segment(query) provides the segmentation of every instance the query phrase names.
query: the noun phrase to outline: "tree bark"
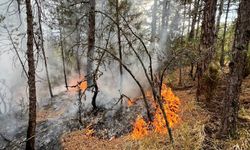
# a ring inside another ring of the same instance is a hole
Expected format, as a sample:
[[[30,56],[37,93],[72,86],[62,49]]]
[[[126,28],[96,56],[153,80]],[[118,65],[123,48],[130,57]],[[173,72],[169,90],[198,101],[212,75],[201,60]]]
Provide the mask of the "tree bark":
[[[121,63],[120,63],[119,62],[120,76],[120,90],[122,91],[120,91],[122,94],[123,82],[123,74],[122,63],[121,65],[122,61],[123,63],[122,51],[121,40],[120,25],[119,10],[119,0],[116,0],[116,19],[117,25],[116,23],[117,27],[117,36],[118,40],[119,54],[119,58],[121,61]]]
[[[184,0],[184,4],[183,8],[184,6],[183,19],[182,32],[182,41],[183,39],[185,27],[186,16],[186,12],[187,8],[186,9],[187,5],[187,1],[185,0]]]
[[[63,65],[63,69],[64,79],[66,89],[68,90],[67,74],[66,71],[65,60],[64,45],[64,38],[62,37],[63,35],[61,27],[59,27],[60,37],[60,42],[61,56]]]
[[[243,79],[243,73],[245,69],[247,58],[247,52],[249,47],[250,35],[250,16],[249,18],[250,10],[250,1],[248,0],[241,0],[240,5],[238,11],[238,17],[235,32],[235,36],[234,43],[232,49],[232,60],[229,65],[230,69],[230,73],[229,74],[227,88],[225,94],[224,101],[224,105],[223,116],[221,124],[221,131],[220,133],[221,137],[231,137],[236,138],[237,120],[239,108],[239,99],[242,81]]]
[[[195,31],[195,27],[197,20],[198,13],[199,9],[200,0],[195,0],[194,9],[192,20],[191,26],[191,30],[189,34],[189,37],[188,38],[190,42],[194,37]]]
[[[196,38],[198,38],[200,26],[200,22],[202,15],[203,9],[203,5],[202,0],[201,2],[198,6],[198,17],[196,31],[196,35],[195,33]]]
[[[26,150],[34,150],[35,148],[35,139],[36,121],[36,93],[35,68],[33,46],[34,43],[33,42],[34,35],[33,30],[33,22],[32,5],[30,0],[25,0],[26,5],[27,23],[27,49],[28,69],[28,76],[29,96],[29,117],[27,135]]]
[[[188,32],[187,33],[191,32],[190,31],[191,25],[191,10],[192,4],[192,0],[189,0],[191,1],[187,3],[189,3],[188,6],[189,4],[188,11],[188,31],[187,29]]]
[[[230,6],[231,0],[228,0],[226,12],[226,15],[224,27],[223,36],[221,44],[222,46],[221,50],[220,63],[221,67],[224,67],[225,55],[225,42],[227,27],[227,23],[229,10]]]
[[[224,0],[220,0],[219,8],[219,12],[217,17],[216,26],[216,36],[218,40],[218,34],[220,29],[220,25],[221,17],[223,13]]]
[[[42,15],[41,17],[42,12],[41,8],[41,4],[40,0],[38,3],[38,0],[36,0],[38,11],[38,21],[40,34],[41,46],[42,54],[44,58],[44,61],[46,76],[49,89],[49,92],[52,99],[53,95],[51,83],[49,75],[49,72],[48,67],[46,54],[44,46],[43,30],[42,27]]]
[[[95,42],[95,4],[96,4],[95,0],[90,0],[92,1],[89,1],[90,6],[89,15],[89,26],[88,39],[88,43],[87,60],[87,84],[88,86],[92,86],[94,84],[93,81],[93,65]],[[94,101],[93,99],[92,102],[93,109],[95,109],[97,108],[95,99]]]
[[[152,16],[151,29],[151,38],[150,42],[153,44],[154,44],[156,36],[156,32],[157,20],[157,0],[154,0],[153,8],[152,12]]]
[[[216,10],[217,0],[206,0],[203,14],[203,18],[201,30],[201,38],[199,52],[200,59],[197,64],[197,76],[198,80],[196,96],[199,101],[202,90],[202,85],[201,80],[202,82],[204,72],[206,72],[210,63],[211,63],[213,57],[215,52],[214,44],[215,42],[215,24]]]

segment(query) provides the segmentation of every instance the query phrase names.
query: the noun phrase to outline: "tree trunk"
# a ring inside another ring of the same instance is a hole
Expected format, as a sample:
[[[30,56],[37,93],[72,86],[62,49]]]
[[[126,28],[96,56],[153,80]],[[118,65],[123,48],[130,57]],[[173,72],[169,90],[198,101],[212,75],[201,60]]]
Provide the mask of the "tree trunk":
[[[213,57],[215,52],[214,44],[215,42],[215,24],[216,10],[217,0],[207,0],[205,4],[203,15],[203,18],[201,32],[201,38],[199,51],[200,59],[197,64],[197,74],[198,82],[196,96],[197,94],[197,101],[198,99],[199,101],[202,90],[202,85],[201,80],[202,82],[204,72],[206,72],[210,63],[211,63]]]
[[[191,30],[189,34],[189,37],[188,38],[190,42],[194,37],[195,30],[195,26],[197,21],[197,19],[199,8],[200,0],[195,0],[194,9],[192,20],[191,26]]]
[[[217,18],[216,25],[216,39],[217,37],[216,41],[218,38],[218,34],[220,29],[220,25],[221,17],[223,12],[224,0],[220,0],[219,11]]]
[[[186,10],[187,3],[186,0],[184,0],[184,4],[183,8],[184,6],[183,19],[182,32],[182,41],[183,39],[185,27],[186,16],[186,12],[187,8]]]
[[[194,9],[192,13],[193,13],[193,15],[191,25],[191,31],[190,31],[188,36],[188,40],[191,41],[194,39],[195,31],[195,26],[197,22],[197,18],[199,11],[200,0],[195,0],[194,3]],[[189,75],[193,80],[195,79],[193,75],[194,67],[194,62],[193,59],[190,66],[190,70]]]
[[[82,77],[81,76],[81,60],[80,55],[81,57],[80,50],[80,37],[81,39],[80,30],[78,26],[76,28],[76,42],[77,46],[76,51],[76,57],[77,61],[76,59],[77,66],[77,70],[79,78],[80,81]],[[78,20],[77,16],[76,19],[77,20]]]
[[[157,16],[156,12],[157,14],[157,0],[154,0],[153,11],[152,12],[152,16],[151,31],[151,38],[150,42],[153,43],[155,42],[156,34],[156,30],[157,18],[156,18]]]
[[[179,72],[179,80],[178,85],[181,86],[182,86],[182,69],[180,65]]]
[[[89,1],[90,6],[89,15],[89,26],[88,39],[88,43],[87,60],[87,84],[88,86],[92,86],[94,84],[93,81],[93,62],[95,42],[95,4],[96,4],[95,0],[90,0],[92,1]],[[93,109],[95,109],[97,108],[95,99],[94,101],[93,99],[92,102]]]
[[[121,63],[120,63],[119,62],[120,76],[120,91],[122,94],[123,82],[123,76],[122,63],[121,65],[122,61],[123,63],[122,50],[121,41],[120,26],[119,11],[119,0],[116,0],[116,14],[117,30],[118,45],[119,49],[119,58],[121,61]]]
[[[198,6],[198,17],[196,31],[196,35],[195,33],[196,38],[198,38],[200,26],[200,22],[202,15],[203,9],[203,5],[202,0],[201,2]]]
[[[163,32],[167,32],[169,16],[170,6],[169,5],[170,1],[166,0],[164,0],[163,3],[162,15],[161,30],[159,31]]]
[[[190,31],[191,25],[191,10],[192,4],[192,0],[189,2],[188,13],[188,32],[187,33],[191,32]]]
[[[247,54],[250,38],[250,16],[249,18],[250,10],[250,1],[248,0],[241,0],[240,5],[238,11],[238,17],[236,27],[234,43],[232,49],[232,60],[229,65],[230,69],[230,73],[229,73],[227,89],[226,90],[224,100],[224,105],[223,116],[221,124],[221,131],[220,133],[221,137],[233,137],[233,139],[236,135],[237,123],[237,119],[239,107],[239,99],[242,81],[243,79],[243,74],[245,67],[247,58]]]
[[[229,10],[230,6],[231,0],[228,0],[226,14],[225,22],[224,27],[223,36],[221,44],[222,46],[221,50],[220,63],[221,67],[224,67],[224,63],[225,59],[224,61],[225,57],[225,42],[227,27],[227,23]]]
[[[62,37],[63,35],[61,27],[59,27],[60,37],[60,43],[61,55],[62,59],[63,67],[64,80],[66,89],[68,90],[67,76],[66,71],[65,60],[64,45],[64,38]]]
[[[47,80],[49,89],[49,92],[52,99],[53,95],[51,83],[49,75],[48,65],[47,63],[47,59],[44,46],[43,30],[42,27],[42,19],[41,21],[42,17],[41,15],[42,13],[41,6],[41,2],[38,3],[38,0],[37,0],[38,14],[38,18],[39,28],[40,34],[41,46],[42,54],[44,58],[44,62],[46,75]]]
[[[27,49],[28,69],[28,76],[29,96],[29,117],[27,135],[26,150],[34,150],[35,148],[35,140],[36,122],[36,89],[35,72],[35,68],[33,46],[34,43],[33,42],[34,35],[33,30],[33,22],[32,5],[30,0],[26,0],[25,2],[26,4],[27,24]]]

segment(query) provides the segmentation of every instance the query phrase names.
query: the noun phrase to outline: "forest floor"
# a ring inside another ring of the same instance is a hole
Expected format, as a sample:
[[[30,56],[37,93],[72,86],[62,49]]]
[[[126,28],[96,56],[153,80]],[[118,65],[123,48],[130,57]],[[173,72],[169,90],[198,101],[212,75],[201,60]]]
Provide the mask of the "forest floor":
[[[173,82],[174,93],[181,99],[181,111],[179,113],[181,120],[173,129],[173,133],[175,141],[173,145],[169,143],[169,139],[168,135],[161,135],[153,133],[139,140],[135,140],[128,134],[118,138],[112,138],[108,140],[100,139],[91,135],[92,131],[85,129],[64,134],[61,139],[62,147],[66,150],[73,150],[77,149],[82,150],[101,150],[105,149],[120,150],[122,149],[127,150],[167,150],[171,149],[176,150],[192,150],[196,149],[215,150],[246,150],[250,149],[250,77],[245,79],[242,86],[242,91],[240,99],[240,105],[238,131],[239,134],[237,140],[220,140],[216,139],[216,134],[218,133],[221,113],[223,95],[226,87],[226,81],[223,76],[217,87],[216,91],[213,95],[209,104],[202,102],[197,102],[195,95],[196,89],[195,84],[192,80],[188,79],[188,75],[184,73],[183,79],[184,83],[180,86],[177,86],[177,80]],[[174,76],[178,76],[176,73]],[[167,80],[171,80],[171,76],[170,78]]]

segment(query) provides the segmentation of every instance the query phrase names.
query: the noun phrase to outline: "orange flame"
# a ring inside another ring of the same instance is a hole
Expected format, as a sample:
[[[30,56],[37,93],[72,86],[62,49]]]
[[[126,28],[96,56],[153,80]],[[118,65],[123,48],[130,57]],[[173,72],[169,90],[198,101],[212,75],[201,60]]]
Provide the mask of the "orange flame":
[[[148,129],[147,131],[148,127],[148,126],[147,124],[141,116],[139,116],[135,122],[134,127],[132,133],[132,137],[135,139],[139,139],[147,135],[148,135]]]
[[[85,134],[85,135],[90,136],[91,136],[96,132],[92,129],[86,129]]]
[[[72,92],[77,92],[79,90],[78,87],[79,86],[79,87],[82,91],[86,90],[87,86],[87,82],[85,81],[83,76],[79,77],[73,76],[71,80],[69,81],[69,85],[72,86],[76,86],[74,87],[69,87],[69,91]],[[79,82],[81,82],[80,85],[79,84]]]
[[[174,127],[174,125],[176,125],[180,119],[178,115],[180,102],[179,98],[176,96],[174,94],[171,89],[172,88],[168,88],[164,83],[162,86],[162,93],[161,93],[163,105],[165,111],[167,115],[167,117],[169,124],[170,127]],[[166,134],[167,132],[166,124],[164,119],[163,116],[161,109],[154,104],[156,103],[153,103],[153,107],[154,106],[156,110],[155,109],[154,119],[152,123],[153,127],[153,132],[156,132],[162,134]],[[136,139],[141,138],[145,136],[144,133],[146,132],[148,135],[148,130],[149,122],[148,124],[144,121],[142,117],[139,116],[135,122],[134,124],[132,134],[131,132],[132,138]],[[142,123],[145,123],[145,125],[142,125]],[[153,102],[154,102],[152,99],[150,100]]]

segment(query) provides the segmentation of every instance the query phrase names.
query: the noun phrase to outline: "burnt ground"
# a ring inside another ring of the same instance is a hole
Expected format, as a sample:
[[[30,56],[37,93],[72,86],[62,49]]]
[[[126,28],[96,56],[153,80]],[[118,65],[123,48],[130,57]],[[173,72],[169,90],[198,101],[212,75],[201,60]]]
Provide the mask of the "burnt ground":
[[[237,149],[248,150],[250,146],[250,87],[250,77],[248,77],[243,82],[240,100],[241,105],[239,115],[239,138],[235,140],[222,140],[216,139],[216,135],[219,130],[221,110],[222,106],[222,99],[226,86],[225,80],[221,80],[216,89],[212,99],[208,104],[201,102],[197,102],[195,99],[195,82],[188,80],[183,80],[184,82],[182,86],[173,86],[174,92],[181,100],[181,111],[180,113],[181,121],[173,130],[175,141],[174,148],[168,143],[166,145],[166,140],[168,141],[167,135],[150,135],[141,140],[135,141],[131,139],[130,134],[134,121],[139,114],[146,115],[142,100],[138,100],[132,107],[125,107],[122,110],[118,111],[110,109],[101,109],[97,115],[89,111],[83,112],[83,124],[79,129],[79,123],[76,119],[76,115],[75,108],[72,104],[73,102],[77,103],[76,99],[64,93],[52,100],[52,105],[44,105],[40,110],[38,114],[38,125],[37,129],[38,133],[37,140],[37,149],[62,149],[73,150],[77,149],[88,150],[95,150],[110,149],[114,150],[127,149],[131,150],[144,149],[156,150],[160,149],[185,149],[224,150]],[[15,135],[4,134],[7,139],[0,137],[0,148],[9,144],[12,146],[6,149],[23,149],[26,132],[26,125],[21,121],[19,127],[17,127]]]

